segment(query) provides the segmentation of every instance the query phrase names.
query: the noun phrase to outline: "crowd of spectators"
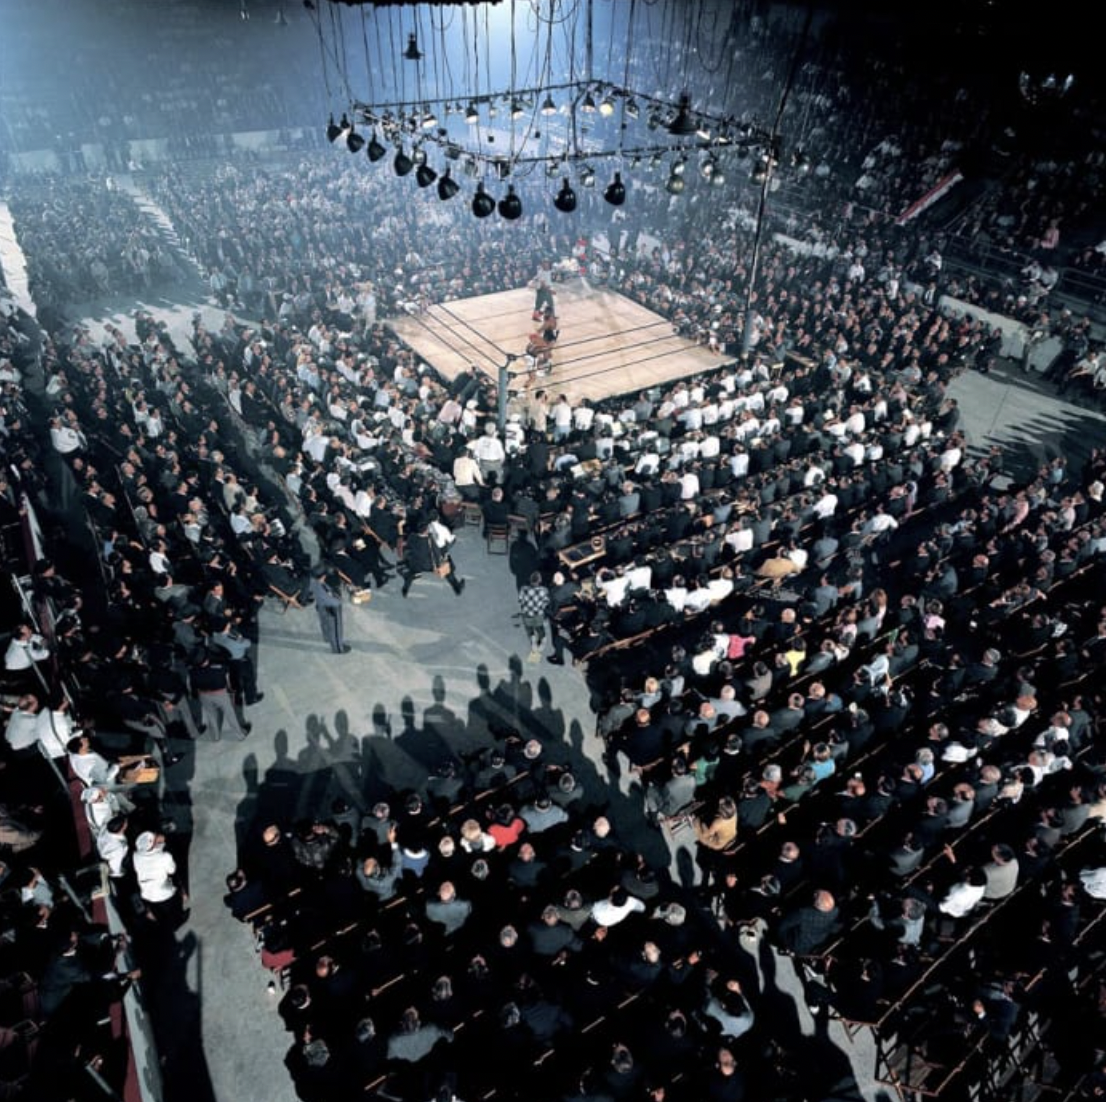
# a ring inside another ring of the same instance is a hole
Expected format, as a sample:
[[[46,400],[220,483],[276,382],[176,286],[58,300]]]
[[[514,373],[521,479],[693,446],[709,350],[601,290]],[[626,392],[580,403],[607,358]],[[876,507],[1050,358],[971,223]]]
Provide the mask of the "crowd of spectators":
[[[10,208],[19,228],[20,244],[29,261],[28,273],[30,292],[48,325],[56,326],[69,306],[120,294],[142,297],[180,276],[180,269],[162,235],[129,195],[116,188],[110,179],[45,176],[25,183],[10,197]],[[75,237],[74,226],[84,227],[86,231]]]
[[[250,736],[261,603],[306,604],[311,569],[322,566],[349,596],[425,570],[408,550],[439,521],[458,526],[474,503],[488,526],[518,520],[515,551],[531,555],[530,629],[548,618],[553,662],[576,659],[595,693],[610,785],[641,800],[641,815],[695,866],[677,883],[612,832],[605,787],[579,783],[580,761],[509,729],[475,759],[446,758],[420,791],[389,792],[377,808],[322,807],[304,821],[258,823],[228,884],[230,910],[255,925],[268,963],[290,984],[279,1009],[293,1039],[287,1062],[302,1098],[362,1097],[369,1082],[399,1097],[718,1098],[755,1097],[778,1071],[742,951],[765,940],[797,959],[809,1010],[904,1033],[943,1066],[978,1051],[986,1075],[1032,1017],[1050,1022],[1049,1042],[1073,1082],[1102,1038],[1063,1030],[1090,994],[1064,987],[1097,912],[1078,871],[1104,863],[1095,824],[1106,816],[1106,764],[1098,742],[1106,456],[1011,476],[999,454],[970,455],[946,387],[959,371],[991,369],[999,346],[985,325],[940,314],[939,294],[952,291],[1039,326],[1051,307],[1044,263],[1027,276],[1034,293],[947,278],[938,241],[892,225],[892,217],[953,164],[958,147],[937,148],[925,124],[895,135],[860,114],[844,83],[830,105],[864,133],[862,203],[814,166],[812,195],[842,204],[839,221],[792,228],[819,248],[804,256],[773,240],[763,249],[748,363],[592,404],[519,384],[500,438],[493,381],[473,372],[447,384],[389,333],[389,314],[527,283],[543,260],[582,252],[587,275],[666,316],[680,332],[733,358],[740,348],[751,233],[736,210],[722,229],[707,204],[675,206],[662,188],[636,188],[629,222],[584,194],[571,239],[538,212],[532,232],[462,217],[334,150],[288,169],[152,176],[148,185],[229,314],[217,331],[196,318],[185,348],[149,313],[135,316],[136,340],[53,324],[65,304],[102,292],[147,289],[171,264],[129,199],[88,179],[52,181],[11,201],[35,296],[47,306],[40,399],[25,401],[26,340],[3,323],[4,455],[19,484],[0,483],[4,520],[18,524],[22,491],[55,523],[88,518],[96,547],[81,569],[82,524],[54,537],[53,556],[32,564],[37,608],[49,607],[47,639],[22,622],[9,647],[5,774],[19,778],[20,805],[9,807],[7,923],[43,1004],[32,1013],[65,1059],[35,1063],[39,1074],[69,1076],[89,1053],[88,1016],[137,977],[125,948],[78,920],[55,881],[71,852],[36,863],[55,764],[75,780],[91,841],[141,942],[171,935],[187,908],[187,874],[156,792],[189,739]],[[1006,178],[1020,205],[986,200],[977,225],[1047,253],[1085,201],[1020,167]],[[1056,379],[1101,390],[1087,324],[1055,311],[1049,324],[1065,344]],[[925,100],[892,63],[873,72],[890,105]],[[813,102],[846,53],[806,68],[799,102]],[[537,213],[544,195],[532,180],[518,189]],[[590,248],[595,230],[607,231],[609,256]],[[983,126],[970,89],[960,111]]]

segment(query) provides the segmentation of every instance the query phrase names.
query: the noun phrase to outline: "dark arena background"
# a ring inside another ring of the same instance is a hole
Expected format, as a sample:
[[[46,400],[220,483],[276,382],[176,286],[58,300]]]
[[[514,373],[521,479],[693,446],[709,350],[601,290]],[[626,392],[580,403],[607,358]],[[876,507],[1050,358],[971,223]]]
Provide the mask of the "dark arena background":
[[[316,0],[0,0],[0,522],[4,656],[0,757],[0,1098],[41,1102],[1083,1102],[1106,1093],[1106,697],[1106,352],[1106,150],[1101,51],[1085,5],[941,0],[923,5],[745,0],[542,0],[422,4]]]

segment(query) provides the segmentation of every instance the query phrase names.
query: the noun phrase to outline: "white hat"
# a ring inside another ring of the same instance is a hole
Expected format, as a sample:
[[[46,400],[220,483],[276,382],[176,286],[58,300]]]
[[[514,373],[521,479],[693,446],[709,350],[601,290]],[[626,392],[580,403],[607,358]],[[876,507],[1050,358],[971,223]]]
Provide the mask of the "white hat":
[[[145,853],[152,852],[155,847],[156,841],[156,836],[153,832],[147,831],[139,835],[136,841],[136,850],[141,853]]]

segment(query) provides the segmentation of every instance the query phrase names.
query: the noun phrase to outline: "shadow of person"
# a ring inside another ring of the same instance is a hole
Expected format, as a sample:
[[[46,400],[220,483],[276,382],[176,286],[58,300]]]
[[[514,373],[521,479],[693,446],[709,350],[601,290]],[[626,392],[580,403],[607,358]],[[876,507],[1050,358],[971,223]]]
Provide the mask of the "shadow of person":
[[[372,729],[371,737],[391,739],[392,735],[391,723],[385,706],[379,702],[373,706],[371,718]]]
[[[444,679],[439,675],[435,675],[432,686],[433,703],[423,711],[423,728],[425,736],[438,739],[449,747],[457,747],[465,735],[464,726],[457,715],[445,705],[446,689]]]
[[[529,726],[533,729],[535,736],[542,740],[543,744],[555,743],[563,744],[566,731],[564,713],[553,706],[551,686],[546,678],[542,677],[538,683],[538,693],[539,705],[531,713]]]
[[[246,755],[242,764],[242,776],[245,787],[245,792],[238,805],[234,822],[237,852],[241,854],[250,824],[255,820],[260,802],[260,769],[256,754],[252,752]]]
[[[491,688],[490,672],[486,664],[482,663],[476,667],[476,676],[479,695],[468,703],[466,727],[469,738],[483,747],[490,743],[489,723],[495,721],[498,706]]]
[[[520,730],[525,726],[526,720],[532,707],[533,693],[530,685],[523,677],[523,661],[518,654],[512,654],[508,663],[508,676],[498,684],[493,694],[494,700],[501,715],[510,727]]]
[[[215,1102],[203,1046],[201,1009],[205,994],[200,943],[194,932],[189,931],[178,941],[171,938],[163,942],[157,959],[142,959],[143,988],[155,1034],[158,1055],[161,1062],[166,1102]],[[194,985],[189,982],[190,963],[194,957]]]

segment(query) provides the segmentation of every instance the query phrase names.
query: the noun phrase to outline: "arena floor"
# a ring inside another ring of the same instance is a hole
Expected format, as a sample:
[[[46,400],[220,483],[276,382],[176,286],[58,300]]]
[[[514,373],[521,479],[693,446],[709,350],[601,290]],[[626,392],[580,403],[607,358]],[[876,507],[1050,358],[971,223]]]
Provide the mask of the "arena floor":
[[[592,286],[581,277],[554,286],[560,337],[553,351],[553,370],[541,384],[576,401],[582,398],[597,400],[669,381],[721,365],[726,358],[675,334],[671,322],[616,292]],[[449,381],[473,364],[494,377],[510,355],[521,357],[536,326],[532,319],[534,290],[522,288],[430,306],[425,313],[407,315],[388,322],[391,329]],[[512,374],[522,371],[522,359],[511,366]],[[527,385],[524,376],[517,385]]]

